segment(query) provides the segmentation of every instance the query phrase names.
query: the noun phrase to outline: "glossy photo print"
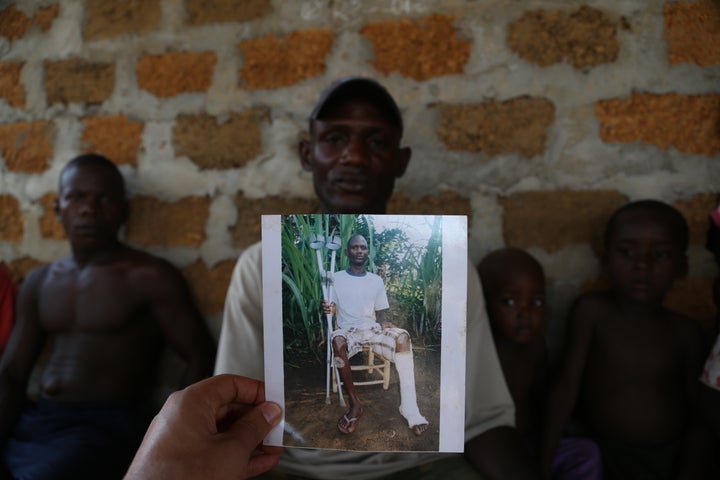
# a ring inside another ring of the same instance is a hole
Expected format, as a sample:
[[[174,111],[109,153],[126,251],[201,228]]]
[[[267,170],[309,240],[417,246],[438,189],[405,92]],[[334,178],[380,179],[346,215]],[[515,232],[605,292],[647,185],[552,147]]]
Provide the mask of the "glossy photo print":
[[[464,447],[465,353],[467,270],[467,220],[465,216],[296,214],[262,216],[264,338],[266,397],[284,406],[284,420],[266,439],[265,444],[292,447],[369,451],[421,451],[462,452]]]

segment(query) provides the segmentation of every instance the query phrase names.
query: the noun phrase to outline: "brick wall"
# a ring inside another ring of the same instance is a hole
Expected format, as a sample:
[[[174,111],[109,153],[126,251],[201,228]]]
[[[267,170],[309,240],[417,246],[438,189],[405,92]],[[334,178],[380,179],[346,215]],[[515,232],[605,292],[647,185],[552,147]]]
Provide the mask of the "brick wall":
[[[652,197],[677,205],[691,224],[690,275],[674,289],[668,303],[707,324],[713,310],[709,291],[716,268],[702,246],[708,212],[716,205],[720,184],[720,4],[717,0],[681,1],[640,0],[596,2],[538,1],[515,2],[418,0],[413,2],[353,1],[205,0],[167,1],[42,0],[0,3],[0,258],[20,282],[29,270],[68,253],[65,237],[53,211],[59,169],[76,154],[97,151],[116,161],[127,178],[133,212],[124,233],[127,242],[168,258],[182,270],[216,334],[228,282],[236,256],[260,236],[259,214],[316,209],[310,178],[299,166],[295,147],[318,92],[340,74],[362,74],[379,78],[396,96],[407,122],[405,142],[413,148],[413,158],[390,203],[391,213],[448,213],[469,215],[471,260],[476,262],[489,250],[505,245],[527,248],[544,264],[549,278],[551,313],[549,332],[559,330],[571,300],[582,290],[602,282],[597,264],[600,236],[609,213],[626,201]]]

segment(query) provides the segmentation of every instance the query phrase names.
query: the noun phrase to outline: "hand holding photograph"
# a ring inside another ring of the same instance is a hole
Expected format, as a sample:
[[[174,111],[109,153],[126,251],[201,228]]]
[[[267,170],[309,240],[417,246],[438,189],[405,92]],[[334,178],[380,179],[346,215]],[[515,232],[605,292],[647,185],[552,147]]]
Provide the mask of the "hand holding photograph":
[[[297,214],[299,215],[263,215],[263,290],[266,398],[284,406],[285,419],[264,441],[268,445],[362,451],[418,451],[463,452],[464,442],[467,245],[467,220],[465,216]]]

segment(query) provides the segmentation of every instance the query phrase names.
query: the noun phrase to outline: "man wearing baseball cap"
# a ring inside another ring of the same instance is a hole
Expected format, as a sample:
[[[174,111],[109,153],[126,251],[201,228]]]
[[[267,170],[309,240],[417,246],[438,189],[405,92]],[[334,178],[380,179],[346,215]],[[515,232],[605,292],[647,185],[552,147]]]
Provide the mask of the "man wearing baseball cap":
[[[285,478],[283,474],[318,479],[436,478],[439,473],[454,478],[462,478],[482,472],[491,478],[517,479],[538,478],[528,459],[525,447],[514,425],[514,407],[497,358],[486,313],[477,272],[468,267],[466,414],[465,419],[465,462],[460,455],[420,452],[357,452],[295,448],[285,448],[277,469],[266,478]],[[411,156],[410,148],[401,146],[403,120],[397,104],[385,88],[372,78],[349,77],[338,80],[323,91],[309,118],[309,139],[299,142],[299,155],[303,168],[312,173],[314,188],[323,213],[353,214],[364,213],[384,214],[396,180],[404,174]],[[215,373],[233,373],[262,380],[264,376],[263,354],[262,291],[261,251],[259,242],[245,250],[237,262],[227,294]]]

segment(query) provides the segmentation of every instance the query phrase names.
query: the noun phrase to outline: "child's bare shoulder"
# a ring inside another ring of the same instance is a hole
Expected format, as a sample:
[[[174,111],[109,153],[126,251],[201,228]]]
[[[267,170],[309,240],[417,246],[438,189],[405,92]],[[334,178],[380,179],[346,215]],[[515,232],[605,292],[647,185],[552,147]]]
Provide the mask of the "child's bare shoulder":
[[[607,314],[608,310],[612,309],[614,303],[611,291],[591,291],[579,295],[574,302],[571,313],[572,317],[580,321],[585,321],[590,322]]]

